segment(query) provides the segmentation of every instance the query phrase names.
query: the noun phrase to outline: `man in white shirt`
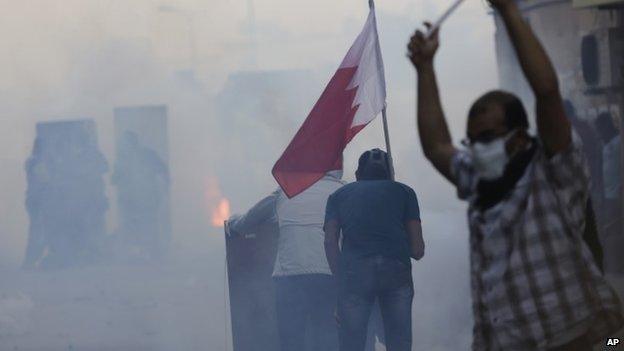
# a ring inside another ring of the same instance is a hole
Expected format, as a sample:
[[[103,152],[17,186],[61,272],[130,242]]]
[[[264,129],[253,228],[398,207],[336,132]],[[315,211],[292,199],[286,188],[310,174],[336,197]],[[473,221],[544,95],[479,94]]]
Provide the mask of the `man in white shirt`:
[[[304,351],[306,335],[312,336],[312,350],[334,351],[338,349],[336,324],[333,316],[336,303],[336,287],[324,251],[324,238],[323,225],[327,200],[330,195],[345,184],[341,179],[343,171],[330,171],[323,178],[300,194],[290,199],[285,194],[280,188],[256,204],[244,215],[231,217],[227,224],[231,235],[249,233],[262,224],[269,222],[277,222],[279,229],[278,247],[273,274],[276,290],[276,307],[281,351]]]

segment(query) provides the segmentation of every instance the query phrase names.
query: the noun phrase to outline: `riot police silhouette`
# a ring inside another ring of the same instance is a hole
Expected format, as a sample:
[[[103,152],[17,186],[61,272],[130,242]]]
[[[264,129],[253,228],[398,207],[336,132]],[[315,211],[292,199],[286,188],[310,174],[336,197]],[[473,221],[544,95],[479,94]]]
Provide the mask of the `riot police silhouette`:
[[[119,232],[123,242],[140,250],[144,256],[150,259],[155,259],[161,257],[164,250],[163,219],[159,216],[161,207],[165,204],[169,178],[168,168],[155,151],[141,145],[137,134],[127,130],[121,137],[117,152],[117,156],[112,181],[117,188],[117,196],[120,223]]]

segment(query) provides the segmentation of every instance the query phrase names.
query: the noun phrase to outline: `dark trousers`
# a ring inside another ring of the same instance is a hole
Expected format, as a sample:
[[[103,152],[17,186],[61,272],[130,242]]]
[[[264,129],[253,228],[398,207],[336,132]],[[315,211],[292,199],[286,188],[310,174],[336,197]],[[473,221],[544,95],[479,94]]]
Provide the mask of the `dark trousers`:
[[[388,351],[410,351],[412,343],[411,317],[413,295],[414,293],[410,265],[397,259],[379,256],[350,261],[343,265],[339,284],[339,299],[338,308],[340,324],[339,333],[340,351],[364,351],[366,342],[367,328],[372,309],[376,299],[379,303],[384,327],[386,346]]]
[[[275,278],[276,294],[276,308],[281,351],[338,351],[337,331],[334,313],[336,305],[336,286],[332,276],[320,274],[309,274]]]

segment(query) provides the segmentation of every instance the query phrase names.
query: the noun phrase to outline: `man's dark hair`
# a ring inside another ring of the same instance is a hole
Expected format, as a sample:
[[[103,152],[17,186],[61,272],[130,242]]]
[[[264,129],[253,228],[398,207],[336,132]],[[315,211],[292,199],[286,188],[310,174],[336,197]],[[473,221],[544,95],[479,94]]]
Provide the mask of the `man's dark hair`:
[[[519,129],[528,129],[529,125],[527,114],[525,109],[521,101],[518,97],[511,93],[500,90],[495,90],[486,93],[475,101],[469,110],[468,117],[469,120],[485,112],[493,105],[501,105],[504,111],[506,127],[510,130]]]
[[[358,168],[356,171],[356,176],[357,180],[384,180],[391,179],[389,161],[387,153],[384,151],[377,148],[365,152],[361,155],[358,161]]]

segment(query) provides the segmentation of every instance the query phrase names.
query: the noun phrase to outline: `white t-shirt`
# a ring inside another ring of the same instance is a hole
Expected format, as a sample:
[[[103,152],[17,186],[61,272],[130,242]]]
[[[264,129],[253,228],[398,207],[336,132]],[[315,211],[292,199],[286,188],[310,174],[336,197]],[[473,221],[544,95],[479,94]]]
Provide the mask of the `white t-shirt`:
[[[245,233],[253,231],[255,227],[268,221],[276,221],[279,227],[278,248],[273,273],[274,277],[308,274],[331,274],[324,250],[324,236],[323,225],[327,200],[330,195],[345,184],[341,179],[342,171],[330,171],[323,178],[300,194],[290,199],[285,194],[280,188],[259,202],[243,216],[233,216],[228,223],[231,230],[240,233]]]

